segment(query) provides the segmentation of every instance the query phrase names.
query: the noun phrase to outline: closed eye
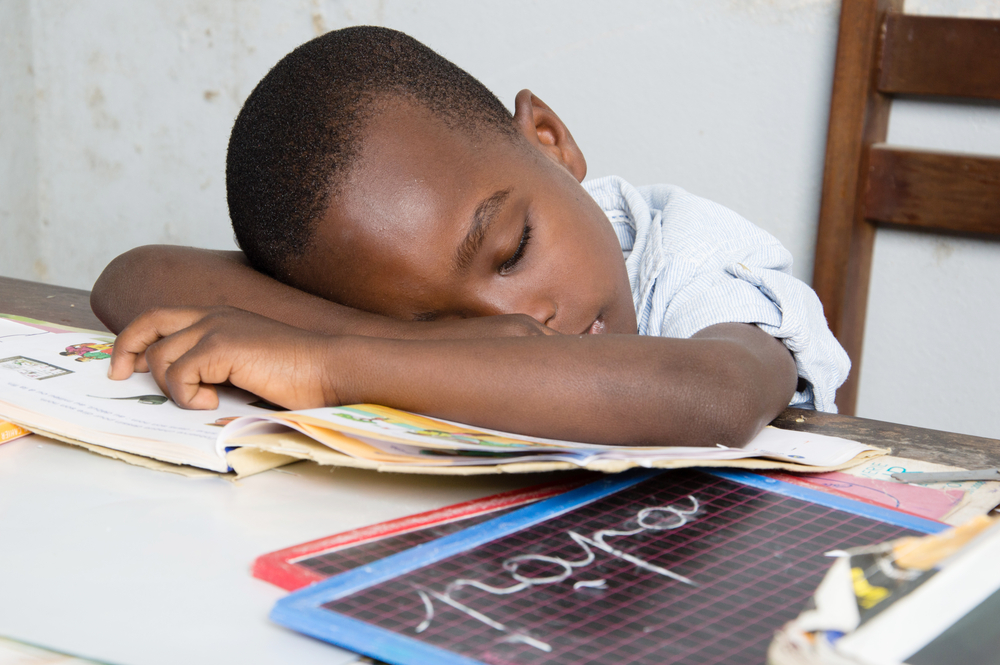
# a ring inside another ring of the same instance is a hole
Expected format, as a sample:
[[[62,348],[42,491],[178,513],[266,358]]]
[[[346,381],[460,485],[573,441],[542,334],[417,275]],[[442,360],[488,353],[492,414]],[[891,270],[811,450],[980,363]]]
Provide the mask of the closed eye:
[[[509,258],[498,268],[498,272],[502,275],[508,274],[521,262],[531,238],[532,227],[528,221],[526,220],[519,244],[513,255]]]

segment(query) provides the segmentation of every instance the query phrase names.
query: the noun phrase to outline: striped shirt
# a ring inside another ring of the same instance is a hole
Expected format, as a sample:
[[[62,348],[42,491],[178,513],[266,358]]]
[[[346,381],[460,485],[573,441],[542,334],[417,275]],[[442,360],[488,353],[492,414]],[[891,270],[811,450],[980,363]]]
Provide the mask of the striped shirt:
[[[794,357],[803,390],[796,392],[789,405],[836,413],[835,391],[846,379],[850,366],[848,356],[829,330],[819,299],[810,287],[791,275],[792,256],[775,238],[731,210],[668,184],[636,188],[618,177],[613,176],[585,182],[584,186],[610,219],[623,251],[641,335],[686,338],[707,327],[721,323],[752,323],[783,342]]]

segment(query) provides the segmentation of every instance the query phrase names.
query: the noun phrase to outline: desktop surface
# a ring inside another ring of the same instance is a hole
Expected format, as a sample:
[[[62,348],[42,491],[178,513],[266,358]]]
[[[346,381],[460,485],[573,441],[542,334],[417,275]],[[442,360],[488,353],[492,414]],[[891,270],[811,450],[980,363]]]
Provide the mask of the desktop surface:
[[[250,576],[250,566],[260,554],[335,533],[551,479],[550,475],[447,478],[384,473],[325,467],[306,461],[234,482],[220,477],[192,478],[133,466],[35,435],[0,445],[0,591],[0,636],[100,661],[145,665],[187,662],[293,663],[347,663],[356,660],[351,654],[271,624],[266,615],[285,591]]]

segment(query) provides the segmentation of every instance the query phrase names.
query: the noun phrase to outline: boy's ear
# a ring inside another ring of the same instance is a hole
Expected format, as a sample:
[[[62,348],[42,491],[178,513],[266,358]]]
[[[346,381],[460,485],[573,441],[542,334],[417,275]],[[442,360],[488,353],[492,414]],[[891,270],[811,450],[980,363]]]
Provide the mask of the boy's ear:
[[[548,157],[565,168],[580,182],[584,179],[587,169],[585,158],[566,126],[556,114],[543,102],[525,88],[519,92],[515,99],[514,123],[520,132],[532,145],[540,150]]]

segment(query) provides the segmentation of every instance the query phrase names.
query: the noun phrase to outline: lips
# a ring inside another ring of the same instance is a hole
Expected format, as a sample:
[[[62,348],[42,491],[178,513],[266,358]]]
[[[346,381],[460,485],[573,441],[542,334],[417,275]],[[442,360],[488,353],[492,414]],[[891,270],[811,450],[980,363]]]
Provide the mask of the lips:
[[[594,321],[586,332],[585,334],[601,334],[605,333],[606,329],[606,325],[603,319],[600,317]]]

